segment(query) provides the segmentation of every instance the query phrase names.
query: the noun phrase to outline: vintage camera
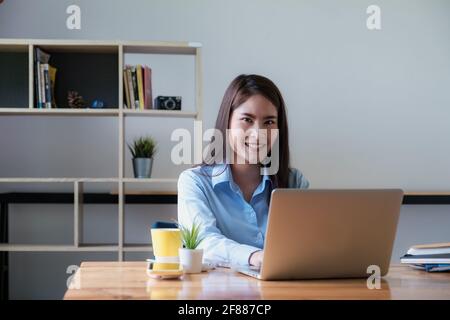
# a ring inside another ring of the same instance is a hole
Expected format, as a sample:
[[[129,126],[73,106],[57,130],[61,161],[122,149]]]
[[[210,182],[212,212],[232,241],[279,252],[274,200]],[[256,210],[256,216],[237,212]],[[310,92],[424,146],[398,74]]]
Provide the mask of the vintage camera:
[[[155,105],[156,109],[167,110],[181,110],[181,96],[157,96],[155,99]]]

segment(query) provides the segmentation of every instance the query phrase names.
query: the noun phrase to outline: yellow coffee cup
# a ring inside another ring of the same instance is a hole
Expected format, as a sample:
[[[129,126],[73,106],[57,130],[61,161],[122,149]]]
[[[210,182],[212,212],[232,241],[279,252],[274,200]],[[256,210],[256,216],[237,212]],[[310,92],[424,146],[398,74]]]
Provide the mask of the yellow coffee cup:
[[[179,229],[175,228],[155,228],[151,229],[151,234],[153,250],[154,255],[157,262],[177,263],[179,260],[179,255],[178,251],[182,246],[181,234]]]

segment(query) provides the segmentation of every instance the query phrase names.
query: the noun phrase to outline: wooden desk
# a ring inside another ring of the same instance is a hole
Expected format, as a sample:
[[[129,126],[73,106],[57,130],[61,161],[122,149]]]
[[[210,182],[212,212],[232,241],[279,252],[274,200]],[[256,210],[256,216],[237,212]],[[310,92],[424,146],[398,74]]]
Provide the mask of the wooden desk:
[[[248,299],[450,299],[450,273],[433,274],[414,270],[406,266],[392,265],[387,276],[383,278],[380,289],[368,290],[365,279],[321,280],[286,281],[261,281],[234,272],[229,269],[220,268],[200,274],[183,276],[183,280],[157,280],[148,277],[146,273],[146,262],[84,262],[73,277],[72,284],[79,284],[79,289],[74,288],[67,291],[63,299],[231,299],[235,300]]]

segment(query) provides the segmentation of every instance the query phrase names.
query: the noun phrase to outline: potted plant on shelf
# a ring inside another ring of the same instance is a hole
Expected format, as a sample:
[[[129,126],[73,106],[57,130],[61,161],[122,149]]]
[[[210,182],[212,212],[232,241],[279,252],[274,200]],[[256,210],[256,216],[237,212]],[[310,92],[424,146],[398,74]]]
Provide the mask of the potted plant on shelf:
[[[183,245],[183,248],[179,248],[179,259],[184,273],[201,273],[203,264],[203,249],[199,249],[197,248],[203,239],[199,236],[200,230],[200,224],[196,224],[194,221],[190,229],[178,224],[179,228],[181,232],[181,237]]]
[[[134,174],[135,178],[150,178],[151,174],[153,161],[153,157],[156,152],[156,143],[154,139],[149,136],[145,136],[134,140],[133,145],[128,144],[128,147],[131,153],[133,160],[133,166]]]

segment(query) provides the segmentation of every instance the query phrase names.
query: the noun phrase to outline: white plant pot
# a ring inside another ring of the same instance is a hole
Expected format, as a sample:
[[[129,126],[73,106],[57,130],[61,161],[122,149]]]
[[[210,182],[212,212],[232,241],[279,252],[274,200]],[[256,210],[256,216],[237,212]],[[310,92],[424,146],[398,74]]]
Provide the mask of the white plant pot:
[[[201,273],[202,271],[203,253],[203,249],[193,249],[179,248],[179,259],[184,273]]]

